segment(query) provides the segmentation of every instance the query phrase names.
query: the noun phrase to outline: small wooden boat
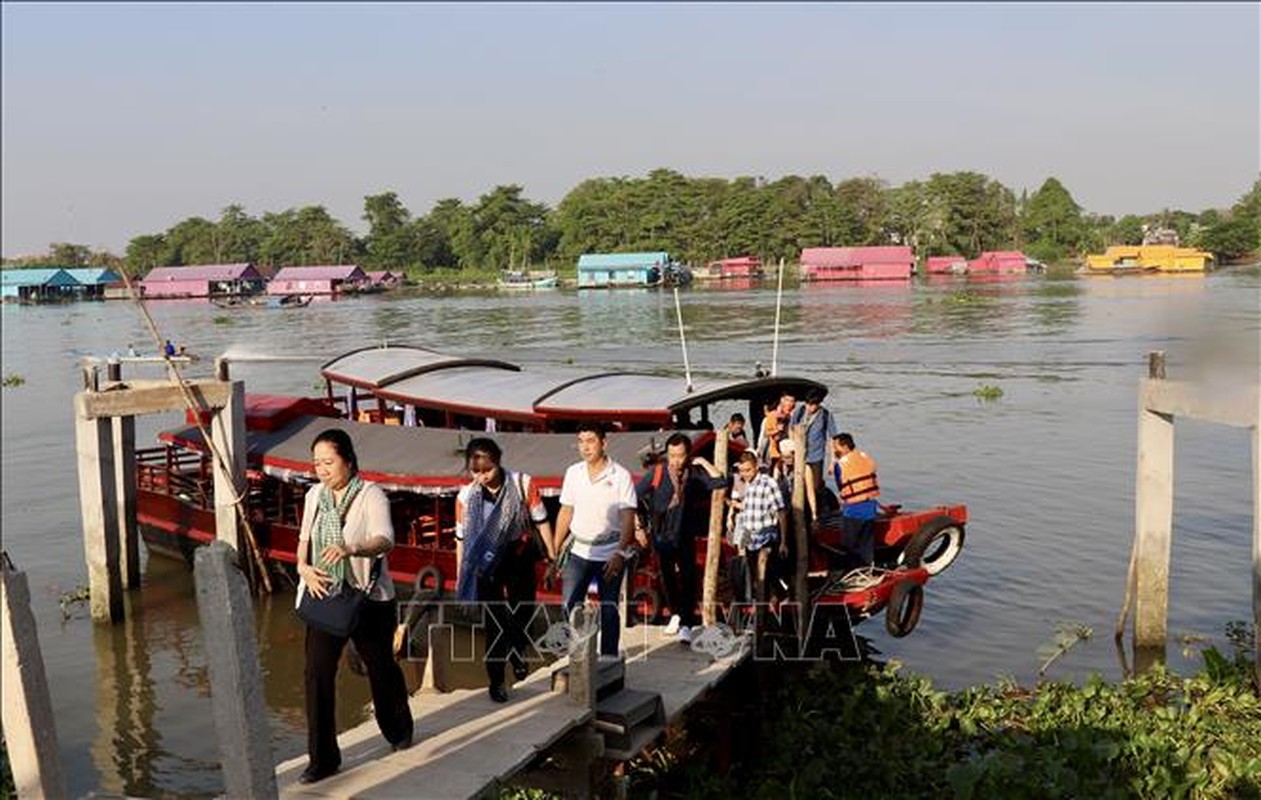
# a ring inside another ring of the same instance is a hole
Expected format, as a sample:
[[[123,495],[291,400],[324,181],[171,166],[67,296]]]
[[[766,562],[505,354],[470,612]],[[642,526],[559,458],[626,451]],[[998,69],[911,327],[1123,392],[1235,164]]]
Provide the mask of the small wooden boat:
[[[275,296],[268,298],[267,307],[273,309],[281,309],[302,308],[307,306],[313,301],[314,295],[302,295],[290,294],[292,295]]]
[[[518,291],[523,290],[527,291],[553,289],[559,284],[555,272],[533,272],[514,270],[504,271],[504,275],[498,282],[498,287],[503,290]]]

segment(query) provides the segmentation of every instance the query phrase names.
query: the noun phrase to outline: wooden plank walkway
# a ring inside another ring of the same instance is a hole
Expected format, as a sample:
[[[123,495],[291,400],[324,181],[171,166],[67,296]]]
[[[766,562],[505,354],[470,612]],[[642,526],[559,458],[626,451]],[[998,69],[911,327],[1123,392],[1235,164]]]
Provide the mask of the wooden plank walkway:
[[[276,772],[280,797],[297,798],[337,797],[372,798],[423,797],[435,800],[473,798],[509,778],[574,729],[590,721],[592,713],[577,706],[565,694],[551,692],[551,672],[568,662],[563,658],[547,668],[539,668],[511,690],[508,704],[491,702],[485,688],[456,690],[446,693],[420,692],[411,697],[411,708],[416,724],[417,743],[411,748],[394,754],[382,737],[372,718],[338,737],[343,759],[340,773],[310,786],[296,783],[307,762],[305,754],[278,765]],[[747,645],[720,659],[692,650],[663,635],[659,626],[638,626],[623,632],[627,687],[662,694],[668,720],[672,722],[749,655]]]

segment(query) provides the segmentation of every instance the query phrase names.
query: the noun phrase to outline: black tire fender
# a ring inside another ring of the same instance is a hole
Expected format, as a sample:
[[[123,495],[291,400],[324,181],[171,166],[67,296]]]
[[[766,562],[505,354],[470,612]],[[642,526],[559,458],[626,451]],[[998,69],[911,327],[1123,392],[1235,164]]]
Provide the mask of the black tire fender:
[[[923,586],[911,580],[905,579],[896,584],[889,598],[885,611],[885,619],[886,629],[890,635],[896,638],[904,637],[914,630],[920,617],[924,601]]]
[[[418,596],[427,593],[439,600],[444,592],[443,576],[442,571],[435,565],[430,565],[423,568],[418,572],[414,582],[414,593]]]
[[[648,587],[640,587],[633,592],[629,600],[627,610],[628,624],[651,624],[656,618],[662,607],[662,601],[660,593],[654,588]],[[642,612],[642,608],[646,613]]]
[[[927,570],[930,576],[935,576],[950,566],[959,555],[964,545],[965,537],[964,525],[950,517],[942,515],[931,519],[923,524],[904,549],[898,563],[911,569],[922,567]]]

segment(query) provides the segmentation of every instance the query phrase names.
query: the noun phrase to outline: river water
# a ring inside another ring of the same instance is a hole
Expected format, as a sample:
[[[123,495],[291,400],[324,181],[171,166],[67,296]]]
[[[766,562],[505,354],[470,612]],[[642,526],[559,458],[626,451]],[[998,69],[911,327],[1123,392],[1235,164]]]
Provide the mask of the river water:
[[[1061,624],[1088,625],[1096,634],[1054,664],[1050,677],[1119,676],[1110,634],[1121,602],[1133,526],[1137,386],[1151,349],[1167,350],[1170,379],[1203,372],[1224,383],[1257,379],[1261,310],[1261,270],[1168,277],[955,279],[899,285],[792,287],[783,297],[778,372],[809,375],[831,387],[826,404],[879,463],[884,500],[909,506],[965,502],[971,515],[965,551],[953,567],[930,583],[919,628],[906,639],[890,639],[879,618],[859,628],[885,654],[951,688],[1004,676],[1034,681],[1045,647]],[[191,574],[184,566],[142,554],[144,584],[125,624],[94,626],[80,605],[64,620],[59,597],[85,583],[71,401],[80,384],[78,357],[153,348],[137,308],[129,302],[3,308],[3,372],[25,380],[3,391],[3,546],[29,578],[70,791],[155,796],[212,794],[223,789]],[[248,391],[313,393],[319,364],[245,360],[286,354],[322,358],[385,340],[521,362],[683,373],[674,302],[670,292],[628,290],[590,293],[387,295],[313,304],[304,310],[222,309],[204,302],[158,301],[149,306],[162,333],[207,358],[230,352]],[[1183,421],[1177,425],[1177,465],[1170,609],[1170,633],[1206,636],[1224,648],[1223,624],[1250,618],[1251,456],[1247,430]],[[757,362],[771,366],[777,294],[769,281],[759,287],[696,288],[680,293],[693,373],[751,376]],[[267,706],[277,760],[303,753],[301,626],[291,611],[292,594],[280,594],[257,604]],[[349,726],[365,719],[366,680],[343,673],[339,724]],[[180,424],[180,414],[137,420],[138,445],[149,446],[156,430]],[[1175,642],[1168,648],[1171,668],[1192,671],[1199,663]],[[1003,390],[996,401],[973,396],[982,385]]]

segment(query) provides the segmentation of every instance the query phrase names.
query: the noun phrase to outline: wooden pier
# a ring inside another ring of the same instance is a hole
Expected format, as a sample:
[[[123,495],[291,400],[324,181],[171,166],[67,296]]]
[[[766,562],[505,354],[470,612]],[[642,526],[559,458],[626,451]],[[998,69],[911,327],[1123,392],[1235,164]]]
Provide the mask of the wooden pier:
[[[307,762],[306,755],[282,763],[275,769],[281,797],[302,798],[325,797],[385,798],[422,797],[434,799],[479,797],[509,782],[541,754],[564,747],[574,733],[588,738],[601,728],[596,711],[575,700],[570,693],[553,689],[554,675],[570,665],[566,657],[547,668],[540,668],[512,689],[508,704],[491,702],[485,688],[456,690],[446,693],[421,692],[411,698],[417,741],[410,749],[392,753],[372,719],[338,736],[343,758],[341,772],[315,784],[303,785],[296,782]],[[676,723],[687,710],[751,654],[748,640],[741,639],[731,653],[718,658],[687,648],[657,626],[636,626],[623,631],[623,646],[626,654],[624,683],[627,693],[660,695],[664,724]],[[621,750],[597,745],[579,759],[587,762],[628,760],[657,738],[664,729],[662,725],[647,725],[633,737],[631,747]],[[584,787],[576,786],[575,793],[586,794]]]

